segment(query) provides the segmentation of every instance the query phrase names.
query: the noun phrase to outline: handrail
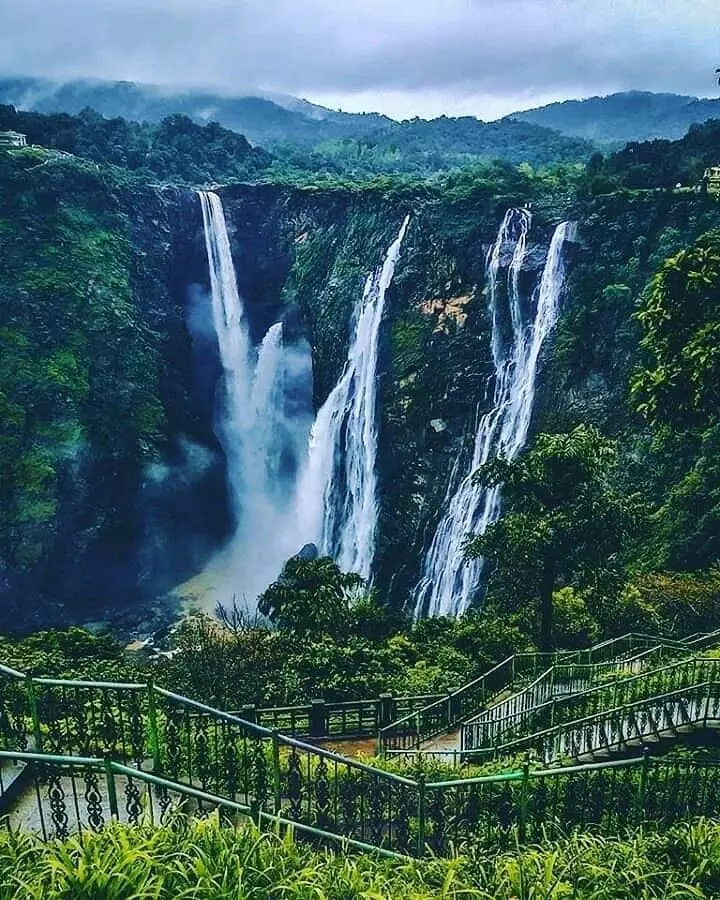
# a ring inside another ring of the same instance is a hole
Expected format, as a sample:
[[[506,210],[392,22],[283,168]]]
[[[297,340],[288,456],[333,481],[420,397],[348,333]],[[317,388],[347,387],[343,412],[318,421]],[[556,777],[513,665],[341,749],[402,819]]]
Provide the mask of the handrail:
[[[540,743],[543,739],[584,728],[594,723],[604,724],[613,716],[639,708],[660,702],[666,702],[670,699],[688,694],[699,689],[714,687],[720,688],[720,681],[708,680],[649,697],[639,699],[628,704],[624,704],[544,729],[492,748],[482,748],[482,756],[489,753],[506,755]]]
[[[0,674],[5,674],[18,679],[24,679],[26,676],[26,674],[8,666],[0,664]]]
[[[624,690],[630,683],[656,678],[672,670],[679,670],[690,663],[696,665],[703,660],[702,656],[694,655],[689,658],[674,661],[650,670],[620,678],[608,684],[595,685],[568,695],[545,700],[522,709],[522,697],[549,675],[553,680],[556,669],[568,668],[563,664],[553,666],[531,685],[464,723],[462,731],[461,744],[462,750],[479,749],[484,745],[478,744],[478,735],[481,730],[488,730],[492,727],[493,736],[499,739],[505,731],[504,724],[511,722],[515,725],[546,710],[556,712],[564,707],[581,703],[590,695],[605,691],[613,691],[617,697],[618,690]],[[582,668],[582,665],[573,664],[571,668]],[[595,663],[588,666],[606,665]],[[708,664],[712,665],[713,660],[707,660]],[[503,710],[514,710],[507,713]]]
[[[472,681],[453,691],[449,692],[438,700],[434,701],[418,712],[421,712],[435,706],[451,697],[471,689],[485,680],[491,675],[513,661],[519,654],[514,654],[498,663],[485,673]],[[417,713],[410,713],[381,729],[381,733],[394,729],[409,722],[414,719]]]
[[[467,718],[468,710],[462,707],[464,702],[476,688],[482,688],[482,701],[486,699],[490,690],[494,693],[513,681],[518,673],[518,664],[527,659],[531,659],[536,670],[538,663],[550,657],[555,658],[560,654],[535,651],[515,653],[498,663],[485,673],[462,687],[450,692],[444,697],[415,712],[409,713],[379,730],[378,741],[381,753],[388,749],[393,741],[406,730],[415,731],[411,736],[411,743],[418,748],[423,741],[446,730],[455,724]],[[504,669],[509,669],[509,678],[497,685],[490,685],[491,679]],[[429,727],[423,728],[423,721],[429,722]],[[560,651],[564,659],[566,651]]]
[[[512,669],[512,681],[515,677],[514,661],[528,656],[539,657],[541,652],[527,651],[511,655],[477,678],[417,711],[411,712],[378,730],[378,744],[381,752],[396,749],[392,744],[394,736],[407,730],[412,732],[410,745],[416,749],[426,740],[462,721],[467,721],[467,716],[451,716],[453,704],[460,697],[470,692],[492,674],[509,665]],[[687,640],[646,634],[641,632],[629,632],[623,635],[608,639],[583,650],[565,650],[544,654],[553,658],[555,664],[561,664],[564,659],[568,665],[574,664],[581,665],[582,658],[588,658],[588,665],[598,665],[604,661],[593,658],[599,653],[626,643],[632,653],[634,643],[647,644],[640,652],[645,654],[660,645],[681,649],[689,647]],[[435,723],[433,728],[424,730],[420,727],[424,718],[432,722],[435,711],[440,713],[440,723]],[[720,636],[720,628],[716,631],[700,634],[700,640],[716,635]],[[442,715],[444,704],[448,707],[448,717]],[[697,639],[697,633],[691,637]],[[409,749],[407,745],[400,749]]]
[[[233,800],[201,790],[192,786],[176,782],[109,760],[81,757],[70,757],[37,753],[0,751],[0,759],[27,762],[39,762],[46,765],[83,768],[95,768],[107,774],[116,774],[163,789],[237,812],[253,820],[265,821],[273,825],[286,827],[291,831],[331,840],[343,846],[351,847],[392,859],[403,859],[405,855],[352,838],[304,824],[277,814],[268,813],[263,810],[254,811],[251,807]]]
[[[42,764],[34,773],[51,787],[58,782],[51,766],[89,767],[106,773],[108,803],[117,811],[118,799],[113,778],[117,775],[253,817],[259,823],[275,823],[315,837],[395,856],[395,851],[423,853],[427,842],[435,852],[448,852],[457,836],[465,840],[473,834],[473,807],[488,828],[517,828],[520,842],[527,838],[528,815],[532,815],[530,838],[556,819],[545,816],[543,802],[528,806],[533,779],[554,778],[559,791],[565,790],[563,780],[602,769],[611,772],[643,766],[643,776],[635,781],[632,808],[640,822],[653,820],[642,804],[645,793],[661,789],[668,805],[673,802],[673,787],[661,778],[646,788],[656,763],[627,760],[550,769],[512,771],[465,779],[427,782],[378,769],[163,689],[146,684],[147,695],[115,688],[115,682],[79,682],[83,689],[97,687],[101,693],[78,698],[77,693],[57,690],[68,684],[56,678],[42,681],[23,676],[25,693],[13,690],[0,697],[0,737],[8,736],[2,717],[19,696],[29,702],[20,715],[31,719],[38,736],[53,735],[67,746],[76,745],[76,730],[84,724],[94,727],[102,740],[80,745],[100,748],[108,756],[50,753],[18,747],[0,751],[0,759]],[[646,710],[649,727],[657,729],[651,706],[681,697],[691,699],[671,709],[672,721],[687,722],[690,715],[707,720],[712,696],[713,719],[720,708],[720,683],[715,676],[720,660],[697,657],[658,667],[657,672],[684,666],[695,679],[712,672],[710,679],[579,718],[504,745],[501,749],[518,748],[522,740],[534,747],[561,730],[580,732],[591,722],[600,722],[621,714],[631,723]],[[112,704],[120,703],[117,722],[137,732],[143,746],[165,740],[156,757],[161,767],[149,773],[115,758],[124,748],[111,733]],[[562,826],[585,821],[585,814],[564,801]],[[635,740],[639,727],[635,721],[629,733],[621,723],[607,734]],[[695,784],[706,778],[702,764],[692,762]],[[134,821],[141,813],[140,795],[135,792]],[[557,662],[558,667],[585,667],[584,663]],[[452,812],[461,808],[468,811],[468,822]],[[125,791],[130,816],[132,784]],[[62,817],[54,816],[51,823],[63,829]],[[704,814],[712,800],[694,807]],[[86,799],[98,790],[87,782]],[[58,713],[54,705],[65,700],[69,704]],[[84,778],[80,771],[69,773],[71,778]],[[89,827],[94,826],[88,800]],[[621,681],[632,681],[645,676],[631,676]],[[42,802],[37,780],[37,803]],[[584,787],[580,804],[587,802]]]
[[[172,692],[157,686],[153,686],[155,692],[159,695],[205,714],[209,714],[220,720],[241,726],[241,727],[262,737],[270,738],[274,734],[271,730],[258,725],[243,719],[232,714],[221,711],[202,703]]]

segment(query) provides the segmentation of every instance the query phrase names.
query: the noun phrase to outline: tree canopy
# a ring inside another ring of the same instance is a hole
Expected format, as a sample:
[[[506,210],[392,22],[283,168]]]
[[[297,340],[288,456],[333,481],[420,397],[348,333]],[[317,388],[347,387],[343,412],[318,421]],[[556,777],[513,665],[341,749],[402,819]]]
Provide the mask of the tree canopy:
[[[653,424],[700,425],[716,421],[720,404],[720,230],[713,230],[703,235],[689,247],[666,260],[652,280],[637,315],[644,332],[641,342],[647,361],[636,370],[632,383],[632,395],[640,412]]]
[[[486,486],[502,484],[506,512],[482,534],[472,538],[467,547],[468,557],[484,557],[490,566],[489,591],[491,597],[513,596],[521,603],[534,602],[539,613],[541,646],[547,649],[553,645],[553,593],[558,588],[568,586],[594,591],[598,596],[621,584],[624,576],[623,557],[640,517],[638,497],[623,492],[617,479],[618,446],[592,426],[581,425],[568,433],[539,435],[534,445],[513,461],[498,458],[480,468],[475,477]]]

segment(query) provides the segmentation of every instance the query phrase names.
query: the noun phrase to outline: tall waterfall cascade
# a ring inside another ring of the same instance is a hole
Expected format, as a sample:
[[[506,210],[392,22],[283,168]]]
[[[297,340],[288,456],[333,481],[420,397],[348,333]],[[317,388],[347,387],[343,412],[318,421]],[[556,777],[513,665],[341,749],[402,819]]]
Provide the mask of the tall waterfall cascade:
[[[369,275],[353,315],[350,343],[346,364],[339,380],[318,412],[310,437],[307,464],[298,494],[298,514],[306,539],[317,544],[322,554],[333,557],[342,570],[355,572],[367,579],[371,574],[375,548],[378,512],[376,460],[377,454],[377,395],[376,384],[380,328],[384,310],[386,293],[393,279],[401,248],[410,220],[408,215],[386,254],[383,264]]]
[[[528,251],[527,240],[531,225],[529,210],[513,208],[507,211],[486,261],[488,303],[492,326],[491,345],[495,374],[492,407],[480,418],[469,468],[454,493],[450,494],[424,560],[422,576],[414,595],[414,616],[460,615],[467,610],[479,588],[483,567],[483,560],[464,560],[464,544],[469,535],[481,534],[499,517],[501,510],[501,490],[499,486],[485,487],[475,483],[472,476],[476,469],[498,455],[513,460],[526,443],[533,410],[539,355],[543,345],[557,322],[565,272],[563,250],[566,241],[573,238],[575,223],[565,222],[555,228],[540,281],[527,297],[523,295],[521,275]],[[508,267],[504,280],[502,274],[504,265]]]
[[[249,403],[252,375],[252,358],[248,324],[244,305],[239,295],[223,207],[219,195],[209,192],[198,192],[201,205],[210,280],[212,316],[223,373],[218,401],[217,434],[226,456],[231,510],[236,526],[241,513],[244,484],[243,447],[250,428]]]
[[[239,293],[224,211],[218,194],[200,191],[200,197],[210,280],[212,316],[222,370],[217,399],[215,429],[226,458],[228,488],[234,533],[229,545],[211,565],[211,578],[220,601],[225,602],[236,594],[249,605],[281,571],[284,561],[298,549],[294,505],[298,473],[304,460],[312,417],[312,370],[310,345],[303,339],[286,343],[282,321],[271,324],[258,348],[252,343],[247,313]]]

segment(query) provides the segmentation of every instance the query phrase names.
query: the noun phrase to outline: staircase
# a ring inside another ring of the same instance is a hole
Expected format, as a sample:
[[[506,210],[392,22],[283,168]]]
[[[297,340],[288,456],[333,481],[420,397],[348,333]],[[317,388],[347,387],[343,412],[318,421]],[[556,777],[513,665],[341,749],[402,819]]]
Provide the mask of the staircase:
[[[150,684],[36,678],[0,665],[0,815],[12,826],[36,831],[48,839],[101,828],[112,818],[133,825],[217,810],[223,823],[247,817],[276,830],[292,829],[298,839],[397,855],[449,854],[460,841],[495,848],[591,825],[602,830],[718,813],[720,766],[692,761],[669,764],[653,759],[614,759],[652,741],[673,740],[693,730],[720,727],[720,662],[701,653],[718,635],[695,636],[692,641],[664,641],[644,635],[629,635],[581,652],[513,655],[467,686],[438,699],[405,698],[400,704],[410,711],[380,730],[380,744],[388,755],[434,754],[450,762],[525,752],[552,768],[524,767],[498,774],[436,781],[387,771]],[[353,711],[344,706],[319,713],[319,704],[273,713],[310,732],[348,728],[360,733],[372,719],[380,723],[390,705],[387,696]],[[468,733],[483,746],[470,747]],[[581,765],[558,767],[568,760]]]
[[[545,763],[556,762],[568,754],[550,753],[545,746],[551,733],[561,732],[566,724],[627,705],[640,698],[647,698],[713,680],[717,668],[712,660],[699,661],[704,649],[720,642],[720,631],[693,635],[686,640],[664,639],[642,634],[631,634],[603,642],[587,650],[546,654],[516,654],[497,666],[486,675],[430,706],[381,729],[379,744],[382,752],[389,756],[431,755],[450,763],[476,761],[537,749]],[[476,712],[466,715],[474,703]]]

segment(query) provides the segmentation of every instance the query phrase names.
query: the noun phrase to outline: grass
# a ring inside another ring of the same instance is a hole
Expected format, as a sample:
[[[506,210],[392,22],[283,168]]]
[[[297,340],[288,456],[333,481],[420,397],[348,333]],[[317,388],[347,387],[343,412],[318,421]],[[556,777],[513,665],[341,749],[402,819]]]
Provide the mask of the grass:
[[[100,833],[44,844],[31,834],[0,833],[0,900],[197,900],[355,900],[429,900],[433,898],[462,898],[466,900],[552,900],[576,898],[645,900],[649,898],[710,898],[720,896],[720,823],[703,820],[654,835],[638,832],[625,841],[584,834],[561,841],[490,856],[474,853],[471,846],[462,847],[454,859],[418,861],[386,860],[367,855],[341,855],[296,844],[291,837],[260,833],[253,826],[221,827],[216,819],[188,821],[179,818],[160,828],[111,825]]]

